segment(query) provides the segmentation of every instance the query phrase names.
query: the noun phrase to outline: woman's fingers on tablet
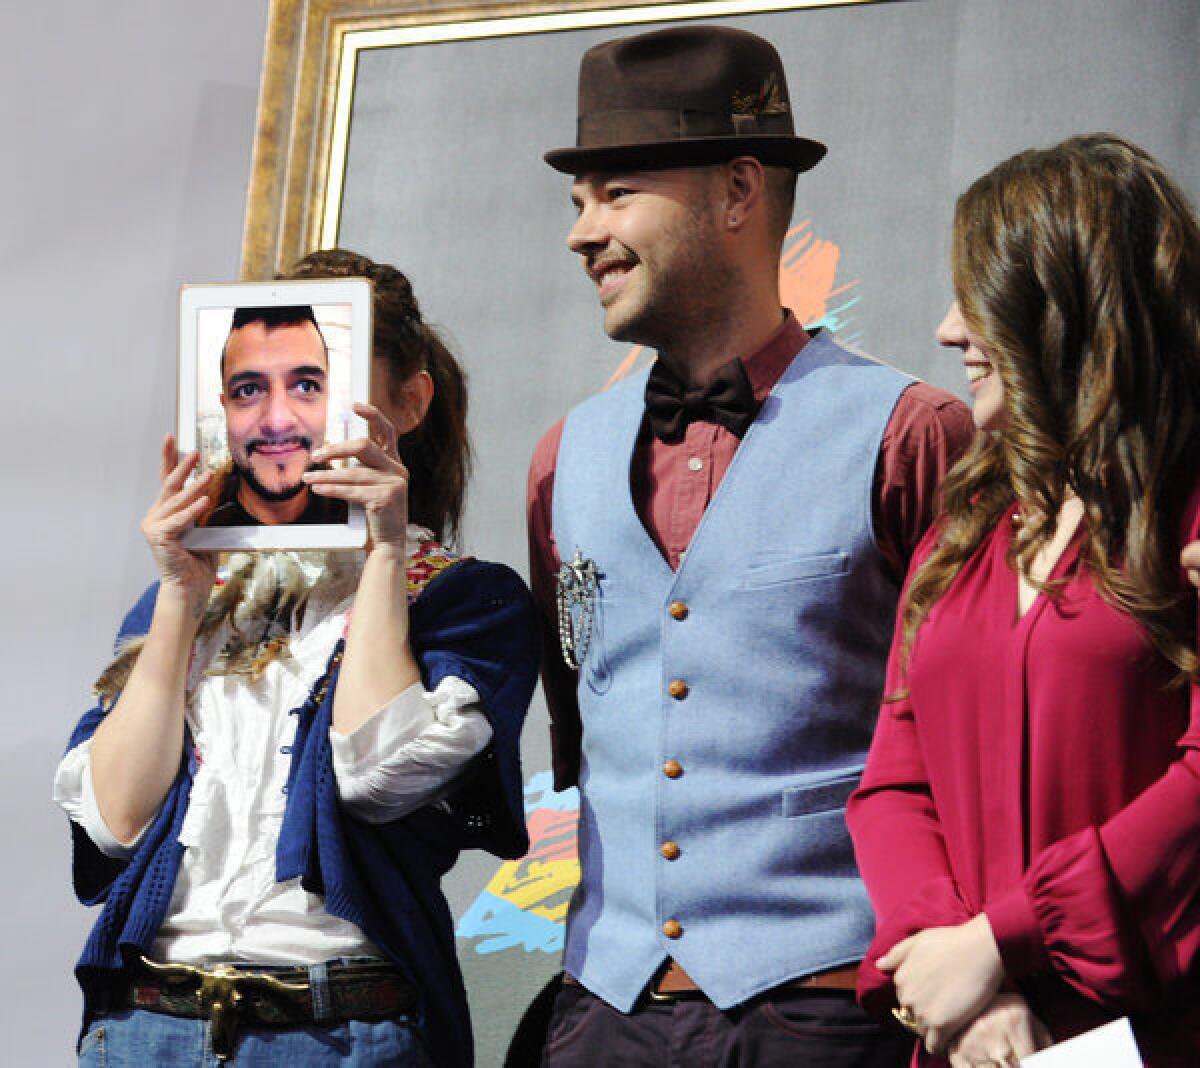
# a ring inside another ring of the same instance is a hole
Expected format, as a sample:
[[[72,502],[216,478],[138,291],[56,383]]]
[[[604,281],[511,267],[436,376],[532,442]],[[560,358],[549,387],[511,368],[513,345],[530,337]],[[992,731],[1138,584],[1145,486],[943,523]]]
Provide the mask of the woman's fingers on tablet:
[[[192,502],[187,506],[173,512],[162,519],[159,524],[159,529],[163,535],[171,536],[180,534],[191,527],[194,522],[204,515],[211,504],[205,497]]]
[[[193,451],[176,460],[174,464],[166,473],[162,479],[159,498],[160,502],[179,491],[198,464],[199,456],[197,452]],[[164,447],[164,462],[167,458],[168,450]],[[170,450],[174,451],[173,444]]]
[[[161,447],[160,469],[159,478],[160,484],[165,481],[178,462],[178,454],[174,435],[168,433],[164,437]]]
[[[311,470],[304,473],[303,480],[310,485],[327,484],[373,484],[389,481],[397,477],[397,473],[389,470],[385,471],[365,465],[332,469]]]
[[[387,452],[395,453],[397,444],[397,431],[390,419],[378,408],[371,404],[363,402],[353,402],[352,409],[367,422],[371,439]]]
[[[166,519],[182,509],[190,507],[192,503],[200,499],[206,499],[212,479],[211,472],[205,472],[190,484],[182,487],[170,495],[160,499],[152,509],[148,518]],[[164,495],[167,490],[164,484]]]
[[[342,442],[325,445],[313,452],[313,460],[319,463],[327,463],[337,459],[356,459],[365,466],[380,469],[394,468],[402,465],[381,443],[369,438],[358,438]]]
[[[174,512],[190,506],[192,502],[203,498],[207,498],[208,490],[212,480],[211,472],[205,472],[188,485],[184,487],[175,494],[165,503],[167,511]]]

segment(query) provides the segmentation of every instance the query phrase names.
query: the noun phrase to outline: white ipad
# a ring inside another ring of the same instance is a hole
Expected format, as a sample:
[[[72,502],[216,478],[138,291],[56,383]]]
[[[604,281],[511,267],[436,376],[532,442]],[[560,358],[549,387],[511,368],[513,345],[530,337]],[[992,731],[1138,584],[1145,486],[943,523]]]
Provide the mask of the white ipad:
[[[361,507],[312,494],[301,475],[314,466],[311,451],[323,445],[366,435],[366,423],[351,410],[353,401],[368,401],[371,351],[371,283],[364,278],[183,286],[180,313],[177,437],[180,453],[199,450],[198,472],[213,471],[212,507],[204,521],[185,535],[183,545],[195,550],[233,550],[359,548],[366,543],[366,526]]]

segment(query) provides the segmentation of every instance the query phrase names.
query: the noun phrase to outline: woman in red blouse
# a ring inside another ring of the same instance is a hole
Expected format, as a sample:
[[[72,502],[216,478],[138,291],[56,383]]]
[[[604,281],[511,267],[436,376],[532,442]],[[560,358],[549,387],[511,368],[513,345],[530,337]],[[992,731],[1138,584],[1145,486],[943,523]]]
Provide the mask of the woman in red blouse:
[[[862,783],[847,816],[879,923],[859,980],[863,1005],[898,1017],[923,1037],[914,1064],[1010,1065],[1037,1048],[1128,1014],[1148,1066],[1200,1066],[1200,663],[1196,651],[1196,596],[1178,562],[1179,546],[1200,536],[1200,228],[1185,198],[1156,161],[1134,145],[1110,135],[1092,135],[1009,159],[970,187],[956,207],[953,252],[955,302],[938,332],[940,343],[960,350],[970,383],[978,441],[944,483],[943,515],[914,555],[891,655],[885,701]]]

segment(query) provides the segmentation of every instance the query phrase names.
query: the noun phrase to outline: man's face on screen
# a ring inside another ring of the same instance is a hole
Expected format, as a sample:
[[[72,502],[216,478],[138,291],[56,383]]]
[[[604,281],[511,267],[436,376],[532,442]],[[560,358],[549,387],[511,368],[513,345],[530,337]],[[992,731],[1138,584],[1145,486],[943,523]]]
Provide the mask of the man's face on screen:
[[[222,402],[226,417],[228,441],[233,463],[250,492],[269,502],[288,501],[307,488],[300,477],[311,465],[311,451],[324,443],[328,396],[328,361],[323,341],[317,327],[310,322],[267,327],[263,322],[251,322],[231,332],[225,347]]]

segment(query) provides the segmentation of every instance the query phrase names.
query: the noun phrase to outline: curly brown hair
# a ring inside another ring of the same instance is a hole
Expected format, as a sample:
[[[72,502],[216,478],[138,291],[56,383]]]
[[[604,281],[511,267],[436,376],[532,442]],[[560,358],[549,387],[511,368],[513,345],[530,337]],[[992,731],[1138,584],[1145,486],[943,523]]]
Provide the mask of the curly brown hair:
[[[1053,537],[1060,508],[1070,492],[1083,503],[1084,563],[1103,597],[1141,623],[1158,651],[1177,669],[1174,681],[1200,680],[1194,620],[1181,591],[1177,559],[1180,513],[1200,468],[1200,234],[1193,208],[1159,163],[1141,148],[1117,136],[1102,133],[1073,138],[1051,148],[1019,153],[976,181],[956,202],[951,273],[964,322],[992,363],[1003,387],[1006,423],[997,434],[982,434],[943,482],[939,543],[912,577],[902,610],[905,657],[926,614],[1015,499],[1023,516],[1008,561],[1028,575],[1035,555]],[[1053,596],[1059,584],[1041,585]]]
[[[398,387],[421,369],[430,373],[434,388],[430,409],[421,424],[398,441],[398,452],[410,475],[409,506],[411,520],[432,530],[439,538],[458,537],[472,460],[467,424],[466,374],[436,332],[424,320],[407,276],[391,265],[377,263],[358,253],[341,249],[314,251],[297,262],[282,278],[296,279],[350,277],[365,277],[373,282],[373,359],[385,361],[390,389]]]

